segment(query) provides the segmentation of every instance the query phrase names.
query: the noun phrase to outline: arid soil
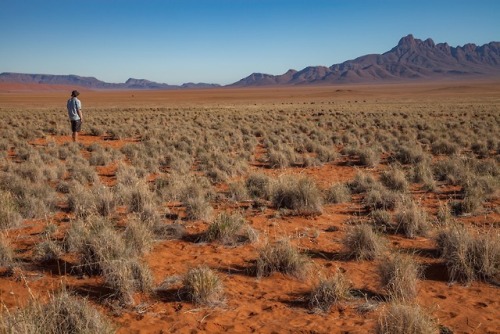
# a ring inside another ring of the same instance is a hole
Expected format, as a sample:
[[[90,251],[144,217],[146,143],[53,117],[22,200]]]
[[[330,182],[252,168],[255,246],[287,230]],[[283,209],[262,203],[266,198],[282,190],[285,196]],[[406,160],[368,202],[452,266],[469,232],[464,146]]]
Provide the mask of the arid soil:
[[[118,333],[369,333],[375,332],[378,317],[387,308],[387,296],[381,287],[376,266],[381,259],[357,261],[343,257],[342,240],[349,225],[357,219],[363,219],[367,213],[359,195],[353,195],[351,202],[337,204],[323,204],[321,214],[308,216],[290,215],[269,205],[260,206],[251,201],[235,202],[221,196],[212,201],[213,215],[228,210],[241,212],[250,225],[259,233],[259,241],[237,246],[225,246],[216,242],[200,242],[200,237],[208,227],[209,221],[184,219],[184,206],[175,202],[163,203],[163,222],[168,223],[179,222],[185,226],[187,235],[179,240],[158,240],[143,258],[151,270],[156,288],[169,278],[184,275],[189,269],[204,264],[217,272],[224,285],[224,302],[214,307],[196,305],[181,298],[176,286],[151,293],[135,293],[133,304],[121,305],[106,297],[108,292],[101,276],[80,275],[73,270],[77,260],[74,254],[66,253],[57,261],[46,264],[32,260],[34,246],[43,238],[46,225],[57,225],[57,238],[61,239],[76,217],[63,205],[45,218],[24,219],[20,227],[3,230],[15,249],[16,266],[0,276],[0,301],[4,314],[26,306],[32,298],[44,300],[53,292],[64,288],[86,299],[116,325]],[[500,82],[435,82],[426,84],[365,85],[276,88],[163,91],[82,91],[80,96],[86,120],[109,109],[145,108],[153,116],[156,108],[168,108],[172,110],[205,109],[209,118],[212,109],[230,112],[243,108],[256,112],[269,109],[305,109],[321,117],[321,113],[339,105],[345,113],[351,110],[379,110],[385,108],[390,112],[408,108],[440,108],[445,105],[451,111],[454,106],[480,108],[484,105],[500,114]],[[432,230],[428,235],[409,238],[397,233],[387,235],[391,249],[412,255],[423,267],[416,301],[439,323],[442,333],[500,333],[500,296],[498,283],[475,279],[472,283],[451,282],[445,265],[437,252]],[[270,169],[265,162],[266,148],[259,138],[252,150],[248,173],[259,172],[275,178],[288,174],[311,177],[322,190],[333,184],[352,181],[360,169],[378,178],[389,166],[384,156],[376,168],[359,167],[348,155],[341,154],[332,161],[318,166],[296,166]],[[60,111],[60,129],[67,129],[65,103],[72,88],[59,87],[55,91],[43,86],[42,90],[5,84],[0,87],[0,112],[16,112],[43,119],[45,110]],[[255,274],[255,260],[265,241],[279,240],[285,236],[313,261],[309,275],[303,279],[279,273],[259,278]],[[326,313],[312,312],[308,307],[307,296],[319,276],[332,274],[339,270],[351,281],[353,297],[334,306]],[[492,197],[478,214],[464,215],[454,218],[475,229],[488,229],[489,233],[498,234],[500,225],[500,199],[498,195]],[[80,139],[82,156],[88,159],[90,154],[86,149],[95,143],[112,151],[140,143],[140,137],[110,138],[109,134],[91,135],[85,124]],[[451,185],[441,185],[438,191],[426,192],[413,183],[409,191],[434,220],[441,202],[454,189]],[[33,148],[61,147],[71,141],[69,130],[66,134],[49,134],[27,141]],[[103,166],[95,166],[101,182],[110,187],[116,186],[117,160]],[[227,193],[228,183],[244,179],[245,174],[213,185],[219,194]],[[117,207],[116,218],[126,225],[127,207]],[[13,146],[7,154],[11,163],[20,163]],[[147,179],[152,183],[159,176],[153,172]]]

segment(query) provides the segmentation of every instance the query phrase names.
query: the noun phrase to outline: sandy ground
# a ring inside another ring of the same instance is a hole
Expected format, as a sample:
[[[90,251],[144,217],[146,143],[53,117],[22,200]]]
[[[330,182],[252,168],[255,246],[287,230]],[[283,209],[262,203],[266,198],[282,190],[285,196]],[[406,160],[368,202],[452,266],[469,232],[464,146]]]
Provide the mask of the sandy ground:
[[[176,290],[165,291],[155,296],[136,294],[134,307],[117,309],[100,301],[105,292],[100,277],[83,278],[70,273],[69,268],[75,259],[65,258],[52,266],[35,265],[29,262],[30,250],[46,224],[44,220],[26,221],[22,228],[8,231],[9,238],[14,241],[19,257],[27,262],[10,277],[0,277],[0,303],[9,309],[26,304],[31,295],[45,298],[49,292],[65,286],[86,297],[117,324],[120,333],[373,333],[378,316],[384,310],[384,295],[380,287],[376,269],[376,261],[346,261],[339,256],[342,250],[339,243],[345,231],[345,222],[363,207],[355,198],[348,204],[325,205],[323,213],[315,217],[280,216],[270,209],[250,208],[244,211],[246,218],[256,230],[274,240],[284,235],[292,236],[293,243],[309,253],[314,263],[312,273],[333,273],[340,268],[351,281],[356,297],[335,307],[326,314],[310,313],[305,300],[313,280],[301,280],[280,274],[258,279],[252,273],[253,260],[257,258],[259,243],[235,247],[226,247],[218,244],[198,243],[190,239],[159,242],[145,258],[153,273],[156,286],[173,275],[181,275],[196,265],[205,264],[218,272],[224,283],[226,298],[225,304],[216,308],[199,307],[179,299]],[[192,90],[186,91],[82,91],[81,96],[84,106],[96,112],[105,108],[181,106],[189,105],[224,106],[244,105],[249,108],[258,108],[262,104],[335,102],[340,101],[354,103],[382,101],[386,104],[416,103],[423,100],[437,103],[464,101],[472,104],[487,101],[500,104],[500,81],[494,82],[445,82],[427,84],[367,85],[276,88]],[[423,278],[418,283],[418,301],[441,325],[455,333],[500,333],[500,294],[497,286],[483,282],[475,282],[468,286],[449,283],[445,267],[435,254],[435,245],[431,238],[407,239],[397,235],[389,235],[392,247],[410,252],[425,266]],[[0,109],[30,110],[63,108],[71,88],[23,87],[0,84]],[[261,168],[257,163],[251,169],[271,174],[307,174],[316,180],[320,186],[351,180],[357,171],[351,166],[336,161],[320,167],[274,170]],[[95,142],[117,149],[135,140],[108,141],[103,138],[84,135],[80,139],[85,147]],[[467,219],[478,226],[488,223],[500,224],[500,214],[491,213]],[[98,167],[98,172],[104,183],[113,185],[116,165]],[[186,224],[188,235],[196,235],[207,229],[207,222],[191,221]],[[435,211],[439,201],[434,193],[413,195],[423,197],[424,206]],[[72,215],[60,212],[50,219],[60,226],[67,225]],[[71,140],[69,136],[55,136],[49,139],[59,145]],[[39,146],[47,145],[47,137],[30,143]],[[218,203],[215,210],[223,210],[234,204]],[[257,146],[253,155],[262,154]]]

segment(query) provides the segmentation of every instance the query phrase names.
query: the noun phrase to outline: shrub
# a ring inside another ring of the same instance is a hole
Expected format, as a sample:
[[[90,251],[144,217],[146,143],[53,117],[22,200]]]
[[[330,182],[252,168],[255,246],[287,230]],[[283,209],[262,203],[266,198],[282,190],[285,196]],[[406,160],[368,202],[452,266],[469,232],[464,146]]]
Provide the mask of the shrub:
[[[300,253],[297,248],[291,245],[290,241],[288,239],[284,239],[273,244],[267,244],[260,250],[256,265],[257,277],[268,276],[275,272],[278,272],[302,278],[306,275],[310,263],[308,258]]]
[[[439,329],[435,321],[418,306],[416,305],[397,303],[391,303],[388,308],[379,318],[376,330],[377,334],[439,334]]]
[[[278,209],[283,208],[295,211],[295,213],[303,215],[312,215],[321,214],[322,210],[322,196],[315,183],[309,178],[297,178],[290,176],[286,176],[279,179],[273,187],[272,194],[272,200],[274,207]]]
[[[71,295],[67,291],[63,291],[51,296],[47,304],[43,304],[33,299],[27,307],[15,313],[9,314],[0,321],[0,332],[5,333],[49,333],[60,334],[73,333],[77,334],[98,333],[113,333],[115,329],[111,322],[104,317],[85,300]]]
[[[407,238],[413,238],[417,236],[424,236],[428,231],[430,227],[427,214],[423,209],[411,200],[404,200],[400,205],[396,212],[395,216],[396,228],[396,232],[400,232],[404,234]]]
[[[342,183],[336,183],[327,189],[324,198],[325,196],[325,201],[328,203],[340,203],[349,202],[351,199],[351,192],[349,188],[346,184]]]
[[[327,312],[330,310],[331,306],[339,302],[350,298],[351,294],[350,290],[351,284],[344,275],[339,270],[333,276],[325,279],[321,279],[309,294],[308,299],[309,308],[316,311]]]
[[[357,260],[371,260],[381,255],[386,250],[386,242],[382,237],[375,233],[370,225],[365,224],[361,224],[349,228],[342,242],[346,250],[346,254],[349,258],[353,258]]]
[[[216,218],[210,225],[204,237],[205,241],[219,241],[223,244],[228,245],[232,245],[243,242],[255,241],[257,234],[246,222],[243,216],[239,214],[230,214],[223,212],[216,217]]]
[[[188,300],[196,304],[211,306],[215,306],[223,302],[224,290],[222,282],[215,272],[205,266],[200,266],[195,268],[190,269],[184,277],[183,280],[183,287],[182,291]]]
[[[378,269],[382,285],[387,292],[390,298],[394,300],[406,301],[413,300],[417,295],[417,282],[420,276],[420,267],[411,256],[400,254],[397,254],[387,257],[379,264]]]

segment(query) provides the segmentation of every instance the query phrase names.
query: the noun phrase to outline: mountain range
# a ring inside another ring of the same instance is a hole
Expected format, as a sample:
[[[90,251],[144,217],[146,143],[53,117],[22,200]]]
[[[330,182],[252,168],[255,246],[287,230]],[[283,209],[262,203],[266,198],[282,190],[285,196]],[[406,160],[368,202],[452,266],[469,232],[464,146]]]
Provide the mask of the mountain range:
[[[369,54],[328,67],[324,66],[309,66],[299,71],[291,69],[280,75],[275,75],[260,73],[254,73],[228,86],[233,87],[328,84],[369,83],[415,80],[483,78],[500,78],[500,42],[492,42],[479,46],[471,43],[456,47],[452,47],[445,43],[435,44],[433,40],[429,38],[424,41],[415,38],[410,34],[400,39],[399,43],[392,49],[382,54]],[[182,85],[171,85],[163,83],[158,83],[143,79],[129,79],[124,83],[108,83],[92,77],[84,77],[72,75],[27,74],[6,72],[0,74],[0,82],[53,84],[62,85],[80,86],[92,89],[171,89],[208,88],[221,87],[217,84],[197,83],[186,83]]]

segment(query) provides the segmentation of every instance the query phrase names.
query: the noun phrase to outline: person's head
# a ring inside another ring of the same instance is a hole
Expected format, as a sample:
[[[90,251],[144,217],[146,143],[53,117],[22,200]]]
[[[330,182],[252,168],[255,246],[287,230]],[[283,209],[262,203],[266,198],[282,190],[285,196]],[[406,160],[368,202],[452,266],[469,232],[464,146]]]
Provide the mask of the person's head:
[[[77,90],[73,90],[71,94],[72,97],[76,97],[80,94]]]

